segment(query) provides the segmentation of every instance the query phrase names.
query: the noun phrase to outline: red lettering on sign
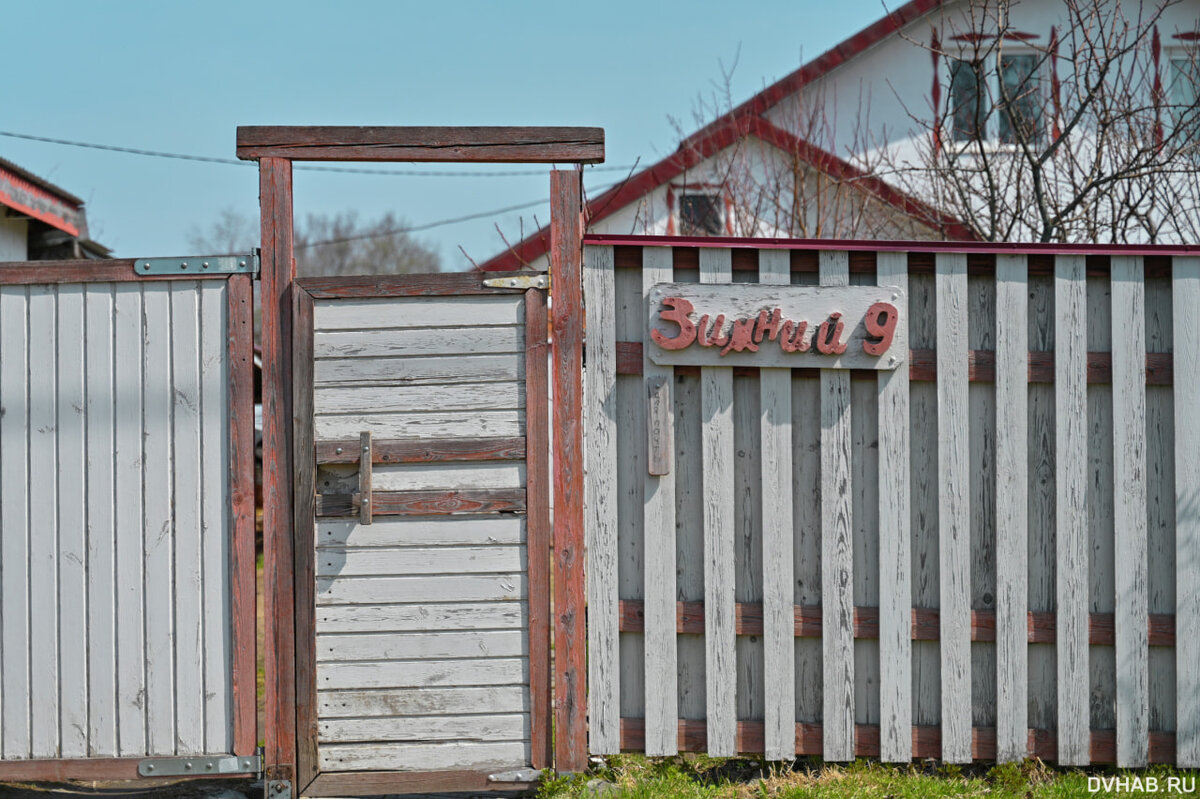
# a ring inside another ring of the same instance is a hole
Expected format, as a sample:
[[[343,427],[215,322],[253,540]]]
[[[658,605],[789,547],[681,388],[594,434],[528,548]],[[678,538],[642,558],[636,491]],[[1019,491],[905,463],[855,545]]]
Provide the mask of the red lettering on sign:
[[[863,349],[868,355],[881,356],[889,349],[892,343],[898,319],[898,311],[892,304],[880,301],[869,307],[864,319],[864,325],[869,336],[879,338],[879,341],[864,340]]]
[[[823,354],[843,354],[846,349],[846,344],[839,341],[844,328],[840,312],[835,312],[830,315],[829,319],[821,324],[816,342],[817,350]],[[832,332],[830,328],[831,323],[835,323]]]
[[[728,342],[730,338],[726,335],[722,335],[721,331],[724,326],[725,318],[724,314],[719,314],[713,322],[711,328],[708,326],[709,316],[704,314],[699,321],[699,334],[697,339],[701,346],[709,347],[711,346],[724,347]]]
[[[776,308],[769,312],[765,309],[761,311],[758,316],[754,337],[755,343],[761,343],[766,334],[772,342],[776,339],[779,334],[781,322],[781,309]]]
[[[789,319],[783,323],[779,336],[779,342],[782,349],[786,352],[807,352],[810,348],[810,342],[806,334],[808,325],[807,321],[794,322]]]
[[[666,336],[657,329],[651,329],[651,339],[660,347],[665,350],[681,350],[692,344],[696,337],[696,329],[689,316],[694,310],[693,304],[688,300],[678,297],[667,297],[662,301],[663,309],[659,311],[659,319],[675,323],[680,329],[678,334],[672,337]]]
[[[732,350],[740,352],[746,350],[757,353],[759,346],[753,342],[753,334],[756,319],[751,318],[735,320],[727,344],[720,354],[723,356]]]

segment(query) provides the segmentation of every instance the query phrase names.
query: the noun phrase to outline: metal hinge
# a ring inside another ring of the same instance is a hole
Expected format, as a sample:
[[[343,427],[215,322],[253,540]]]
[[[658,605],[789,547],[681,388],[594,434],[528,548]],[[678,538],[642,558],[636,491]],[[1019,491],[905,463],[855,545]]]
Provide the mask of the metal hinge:
[[[264,787],[264,799],[291,799],[292,795],[292,786],[290,782],[285,780],[269,780]]]
[[[138,774],[142,777],[156,777],[260,773],[262,769],[262,761],[259,755],[246,756],[221,755],[215,756],[151,758],[140,760],[138,766]]]
[[[547,273],[523,274],[500,278],[488,279],[483,281],[486,286],[498,288],[529,289],[549,289],[551,284],[550,277]]]
[[[187,256],[180,257],[140,258],[135,260],[135,272],[142,276],[186,275],[193,274],[201,276],[209,274],[257,274],[260,269],[260,258],[257,249],[253,253],[245,255]]]

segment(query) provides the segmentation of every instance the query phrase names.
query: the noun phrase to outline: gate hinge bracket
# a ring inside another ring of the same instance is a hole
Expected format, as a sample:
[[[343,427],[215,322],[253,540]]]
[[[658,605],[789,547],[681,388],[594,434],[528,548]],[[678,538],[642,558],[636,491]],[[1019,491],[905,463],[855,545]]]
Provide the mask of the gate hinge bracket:
[[[549,289],[551,284],[549,273],[536,273],[520,274],[506,277],[489,279],[483,281],[486,286],[497,288],[530,289]]]
[[[244,774],[259,774],[262,770],[262,758],[258,755],[243,756],[227,755],[216,756],[188,756],[149,758],[140,760],[138,764],[138,774],[142,777],[157,777]]]
[[[136,274],[146,277],[189,275],[203,276],[211,274],[258,274],[260,267],[259,251],[255,249],[251,254],[242,255],[190,256],[135,259],[134,265]]]
[[[265,783],[263,795],[265,799],[292,799],[292,787],[290,782],[285,780],[271,780]]]

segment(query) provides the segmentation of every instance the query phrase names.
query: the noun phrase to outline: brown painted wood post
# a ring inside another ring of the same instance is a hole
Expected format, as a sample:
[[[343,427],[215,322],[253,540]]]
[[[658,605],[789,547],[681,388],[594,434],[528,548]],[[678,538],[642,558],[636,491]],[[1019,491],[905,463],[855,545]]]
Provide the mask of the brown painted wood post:
[[[584,544],[582,387],[583,324],[582,263],[583,210],[582,205],[582,170],[551,171],[551,308],[553,347],[554,485],[555,711],[555,768],[561,772],[582,771],[586,766],[586,644],[584,582]]]
[[[551,709],[553,705],[550,673],[551,605],[550,598],[551,552],[550,501],[551,497],[550,460],[547,300],[544,290],[530,289],[525,294],[526,398],[526,445],[521,448],[526,457],[527,491],[527,559],[529,594],[529,654],[531,705],[531,765],[538,770],[553,766]]]
[[[263,369],[263,446],[265,654],[265,758],[267,779],[294,780],[296,755],[294,598],[291,475],[291,285],[294,278],[292,199],[292,165],[290,159],[270,157],[260,159],[262,351]]]

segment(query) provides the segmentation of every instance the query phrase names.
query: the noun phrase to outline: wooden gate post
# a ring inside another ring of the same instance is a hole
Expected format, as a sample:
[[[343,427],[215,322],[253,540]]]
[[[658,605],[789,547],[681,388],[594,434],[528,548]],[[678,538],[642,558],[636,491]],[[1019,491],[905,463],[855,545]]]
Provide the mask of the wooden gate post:
[[[266,623],[264,662],[266,683],[265,700],[265,760],[268,780],[293,780],[296,757],[294,588],[293,565],[291,414],[291,286],[295,275],[293,251],[292,160],[273,156],[260,159],[262,351],[263,375],[264,612]]]
[[[561,772],[582,771],[587,765],[584,567],[584,545],[582,387],[583,332],[582,263],[583,210],[582,205],[582,170],[551,171],[551,310],[553,345],[554,484],[555,499],[553,529],[554,550],[555,692],[555,768]]]

